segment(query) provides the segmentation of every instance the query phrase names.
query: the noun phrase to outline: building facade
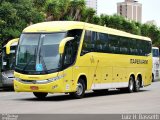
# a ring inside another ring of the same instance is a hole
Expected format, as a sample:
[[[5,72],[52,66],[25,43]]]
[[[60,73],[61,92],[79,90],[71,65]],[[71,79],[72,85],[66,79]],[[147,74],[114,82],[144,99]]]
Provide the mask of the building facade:
[[[97,14],[97,0],[86,0],[86,6],[90,8],[93,8],[96,12]]]
[[[140,3],[137,2],[139,1],[131,0],[126,0],[123,2],[117,3],[117,12],[120,16],[121,15],[130,20],[133,20],[137,22],[141,22],[142,20],[142,4]]]

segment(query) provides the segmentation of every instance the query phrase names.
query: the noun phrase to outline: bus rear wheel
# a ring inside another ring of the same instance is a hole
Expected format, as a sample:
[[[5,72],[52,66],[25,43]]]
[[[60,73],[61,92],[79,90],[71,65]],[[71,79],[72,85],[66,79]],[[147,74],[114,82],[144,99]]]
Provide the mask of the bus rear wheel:
[[[48,93],[37,92],[33,92],[34,96],[38,98],[39,99],[45,99],[48,94]]]
[[[154,82],[154,75],[152,73],[152,82]]]
[[[134,90],[135,92],[139,92],[140,90],[141,85],[140,80],[140,78],[138,77],[135,83],[135,87]]]
[[[134,78],[131,76],[129,80],[128,88],[128,92],[131,93],[134,91],[135,81],[134,83]]]
[[[83,98],[85,93],[85,89],[86,87],[83,79],[80,78],[77,84],[77,88],[76,92],[70,93],[71,96],[77,99]]]

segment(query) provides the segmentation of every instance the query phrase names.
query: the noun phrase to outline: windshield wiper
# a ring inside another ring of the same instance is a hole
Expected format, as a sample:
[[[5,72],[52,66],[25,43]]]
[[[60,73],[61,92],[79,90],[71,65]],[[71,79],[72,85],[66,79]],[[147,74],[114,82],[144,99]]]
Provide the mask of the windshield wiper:
[[[26,71],[25,70],[30,63],[31,63],[32,59],[36,57],[36,49],[35,47],[34,56],[32,56],[24,67],[22,71]]]
[[[42,63],[44,70],[42,70],[46,73],[48,73],[48,71],[43,57],[41,54],[41,49],[40,47],[39,58],[39,62],[42,61]]]

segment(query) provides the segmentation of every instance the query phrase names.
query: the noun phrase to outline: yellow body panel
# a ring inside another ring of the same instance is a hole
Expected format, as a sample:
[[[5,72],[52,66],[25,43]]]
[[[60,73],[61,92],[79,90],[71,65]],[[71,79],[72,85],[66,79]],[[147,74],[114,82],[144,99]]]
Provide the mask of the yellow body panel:
[[[138,75],[142,75],[142,80],[143,86],[146,86],[151,84],[152,76],[152,57],[151,55],[147,56],[138,56],[103,53],[98,53],[94,52],[88,53],[83,56],[80,56],[81,51],[85,32],[85,30],[91,30],[99,32],[105,33],[122,36],[134,38],[138,39],[142,39],[147,41],[151,41],[149,38],[130,34],[122,31],[116,30],[109,28],[91,24],[80,22],[71,22],[73,21],[68,22],[62,21],[64,22],[60,22],[56,21],[58,22],[48,22],[36,24],[31,26],[27,28],[23,31],[24,33],[35,32],[54,32],[65,31],[73,29],[83,29],[82,38],[81,36],[80,44],[76,61],[73,65],[64,70],[60,72],[55,73],[46,75],[30,75],[22,74],[15,72],[15,77],[24,80],[45,80],[59,76],[63,75],[64,77],[58,80],[45,84],[27,84],[20,82],[17,80],[14,81],[14,85],[15,91],[20,92],[41,92],[58,93],[62,93],[75,92],[76,88],[77,82],[80,76],[85,76],[87,80],[87,90],[94,89],[99,88],[97,87],[104,89],[106,84],[107,88],[117,88],[118,86],[125,87],[129,84],[128,83],[129,79],[132,74],[135,76],[135,80],[136,80]],[[130,63],[131,59],[135,59],[146,60],[148,61],[148,64],[132,64]],[[34,91],[29,88],[32,86],[36,86],[40,89]]]
[[[49,83],[43,84],[32,84],[24,83],[20,81],[16,80],[14,80],[14,87],[15,91],[20,92],[44,92],[57,93],[55,92],[59,93],[66,92],[76,91],[76,84],[73,84],[74,80],[73,82],[71,73],[72,67],[64,71],[56,73],[44,75],[28,75],[22,74],[15,72],[14,71],[14,75],[17,79],[18,78],[22,80],[29,80],[27,81],[37,80],[35,81],[45,80],[56,77],[60,76],[64,76],[64,77],[55,81]],[[30,86],[35,86],[39,88],[38,90],[31,90]],[[73,88],[73,87],[75,87],[74,91]]]

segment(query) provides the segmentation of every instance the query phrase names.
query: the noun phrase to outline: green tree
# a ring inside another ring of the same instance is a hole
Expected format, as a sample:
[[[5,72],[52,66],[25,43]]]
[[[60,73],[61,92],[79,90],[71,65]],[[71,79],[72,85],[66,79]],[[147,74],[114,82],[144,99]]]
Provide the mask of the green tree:
[[[85,7],[85,1],[83,0],[72,0],[71,2],[70,0],[70,4],[69,8],[70,6],[69,14],[68,15],[74,19],[72,20],[79,20],[80,21],[81,20],[82,12],[82,11]]]
[[[60,16],[59,20],[65,20],[65,15],[68,13],[70,4],[71,4],[70,0],[59,0],[58,2],[59,12]]]
[[[112,28],[124,31],[138,35],[149,37],[152,39],[154,45],[160,46],[160,29],[154,25],[151,25],[143,24],[133,21],[128,20],[121,16],[115,15],[111,15],[111,16],[103,14],[99,16],[97,16],[95,11],[91,8],[87,8],[85,4],[85,0],[1,0],[0,3],[0,41],[0,45],[4,40],[8,40],[19,36],[23,29],[28,26],[32,24],[44,21],[52,21],[63,20],[78,21],[82,21]]]
[[[29,25],[33,23],[41,22],[45,20],[44,19],[45,17],[43,12],[38,12],[36,6],[35,8],[32,0],[3,0],[0,6],[0,30],[1,36],[0,34],[1,42],[2,42],[10,40],[10,39],[19,37],[23,29]]]
[[[47,1],[48,0],[33,0],[33,4],[36,6],[37,10],[41,12],[44,11],[44,7]]]
[[[160,35],[160,32],[158,28],[154,25],[151,25],[148,31],[148,35],[152,40],[153,44],[157,43],[156,44],[158,43],[156,42],[158,42],[160,38],[159,39]]]
[[[47,1],[45,9],[46,13],[46,19],[47,21],[58,20],[58,19],[60,16],[60,12],[57,0],[49,0],[51,1]]]
[[[17,10],[15,9],[11,3],[7,2],[3,2],[0,7],[0,22],[1,20],[0,26],[0,30],[2,34],[2,41],[4,41],[6,39],[14,37],[17,37],[17,32],[15,23],[19,20],[19,17],[15,14],[17,14]],[[15,31],[15,34],[13,34],[13,31]]]
[[[95,15],[96,11],[91,8],[86,8],[88,7],[84,8],[82,12],[82,16],[81,20],[85,22],[93,23],[93,18]]]
[[[149,33],[148,32],[150,27],[146,24],[143,24],[141,27],[141,35],[149,37]]]

